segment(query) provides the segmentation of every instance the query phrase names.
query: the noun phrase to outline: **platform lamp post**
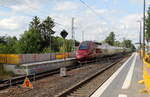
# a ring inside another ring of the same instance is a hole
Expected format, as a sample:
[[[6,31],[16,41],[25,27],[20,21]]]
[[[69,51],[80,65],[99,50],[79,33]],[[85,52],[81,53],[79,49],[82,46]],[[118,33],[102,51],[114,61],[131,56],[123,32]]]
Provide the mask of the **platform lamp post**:
[[[144,3],[143,12],[143,59],[145,56],[145,10],[146,4],[146,0],[144,0],[143,5]]]
[[[140,59],[141,57],[141,46],[142,48],[141,42],[142,30],[142,21],[140,20],[136,21],[139,23],[140,27],[139,35],[139,39],[140,51]]]

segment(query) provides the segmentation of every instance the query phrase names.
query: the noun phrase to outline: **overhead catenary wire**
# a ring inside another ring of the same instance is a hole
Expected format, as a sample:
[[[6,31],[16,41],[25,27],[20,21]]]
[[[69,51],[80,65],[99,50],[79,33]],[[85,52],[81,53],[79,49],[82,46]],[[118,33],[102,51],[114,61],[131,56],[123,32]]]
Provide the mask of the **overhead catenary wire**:
[[[113,25],[114,26],[113,22],[110,21],[112,20],[109,20],[106,18],[102,16],[100,16],[98,12],[87,4],[85,1],[81,0],[78,0],[92,12],[102,21],[106,20],[105,21],[107,25],[109,22],[109,25],[112,25],[112,28],[111,26],[108,28],[113,29],[114,28]]]
[[[84,1],[80,0],[80,2],[90,9],[94,14],[98,15],[98,13],[91,7],[86,3]]]
[[[101,15],[101,18],[99,14],[96,10],[95,12],[95,9],[94,9],[88,5],[85,1],[81,0],[79,0],[81,3],[91,10],[91,12],[92,12],[98,17],[101,19],[102,18],[107,21],[109,21],[105,19],[107,18],[102,17]]]

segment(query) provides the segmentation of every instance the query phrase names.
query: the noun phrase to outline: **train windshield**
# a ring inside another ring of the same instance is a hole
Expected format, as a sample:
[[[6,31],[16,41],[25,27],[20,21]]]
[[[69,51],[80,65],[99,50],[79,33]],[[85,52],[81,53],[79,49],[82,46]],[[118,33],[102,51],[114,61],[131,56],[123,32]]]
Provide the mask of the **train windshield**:
[[[88,49],[88,43],[85,42],[81,44],[79,48],[79,50],[84,50]]]

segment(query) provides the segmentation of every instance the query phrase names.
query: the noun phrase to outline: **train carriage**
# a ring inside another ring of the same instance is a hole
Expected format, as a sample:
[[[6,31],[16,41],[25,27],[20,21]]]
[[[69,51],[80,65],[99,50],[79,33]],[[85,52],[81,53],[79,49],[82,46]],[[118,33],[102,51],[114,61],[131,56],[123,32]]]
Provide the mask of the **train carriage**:
[[[94,58],[99,57],[110,55],[121,53],[125,51],[126,49],[126,48],[111,46],[105,43],[106,44],[96,43],[98,42],[87,41],[83,41],[79,46],[76,52],[76,59],[79,61],[86,61]]]

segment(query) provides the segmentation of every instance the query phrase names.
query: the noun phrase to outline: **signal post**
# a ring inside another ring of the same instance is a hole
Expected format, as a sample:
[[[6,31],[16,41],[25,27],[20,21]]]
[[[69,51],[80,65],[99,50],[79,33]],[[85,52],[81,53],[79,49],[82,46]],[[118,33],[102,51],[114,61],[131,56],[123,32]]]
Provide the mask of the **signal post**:
[[[63,57],[64,57],[65,66],[61,67],[60,70],[60,76],[65,77],[67,76],[66,71],[67,71],[65,65],[66,67],[66,51],[65,53],[66,49],[66,45],[65,38],[66,38],[68,34],[66,30],[63,30],[63,32],[62,30],[60,34],[64,40],[64,53]]]

